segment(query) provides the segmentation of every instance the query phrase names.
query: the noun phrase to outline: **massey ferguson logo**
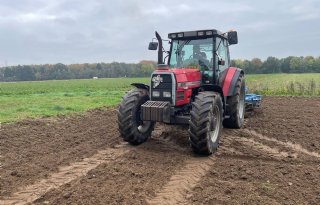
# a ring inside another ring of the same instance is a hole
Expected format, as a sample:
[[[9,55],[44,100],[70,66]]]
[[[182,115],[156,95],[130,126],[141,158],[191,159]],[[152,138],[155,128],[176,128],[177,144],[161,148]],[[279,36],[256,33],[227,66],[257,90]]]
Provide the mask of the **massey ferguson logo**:
[[[153,88],[157,88],[155,87],[159,86],[160,83],[163,82],[163,78],[159,75],[152,77],[153,87]]]

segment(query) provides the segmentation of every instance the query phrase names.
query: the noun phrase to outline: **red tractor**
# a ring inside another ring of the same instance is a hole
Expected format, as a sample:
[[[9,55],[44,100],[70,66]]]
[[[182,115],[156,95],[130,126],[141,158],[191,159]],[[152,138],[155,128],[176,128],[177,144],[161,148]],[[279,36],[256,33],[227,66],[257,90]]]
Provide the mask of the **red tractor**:
[[[240,128],[244,122],[245,102],[245,83],[243,70],[230,66],[229,45],[238,44],[237,31],[231,31],[224,33],[214,29],[205,30],[171,33],[168,35],[170,47],[170,51],[165,51],[162,45],[162,39],[156,31],[157,42],[151,42],[149,45],[149,50],[158,50],[158,68],[151,74],[150,86],[145,84],[137,83],[132,84],[135,88],[125,94],[119,106],[118,113],[118,123],[120,134],[123,139],[131,144],[136,145],[143,143],[150,137],[156,122],[161,122],[169,124],[189,124],[189,141],[194,152],[201,154],[211,154],[217,150],[221,133],[222,127],[233,128]],[[169,54],[163,60],[163,53]]]

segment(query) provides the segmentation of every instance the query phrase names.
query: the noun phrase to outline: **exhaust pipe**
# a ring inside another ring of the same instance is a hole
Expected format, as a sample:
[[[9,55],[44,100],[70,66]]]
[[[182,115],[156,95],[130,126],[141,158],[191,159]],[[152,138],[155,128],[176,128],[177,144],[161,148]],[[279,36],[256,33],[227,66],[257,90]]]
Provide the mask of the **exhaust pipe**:
[[[163,53],[162,48],[163,50],[162,43],[162,39],[156,30],[155,34],[159,44],[158,51],[158,64],[164,64],[163,59]]]

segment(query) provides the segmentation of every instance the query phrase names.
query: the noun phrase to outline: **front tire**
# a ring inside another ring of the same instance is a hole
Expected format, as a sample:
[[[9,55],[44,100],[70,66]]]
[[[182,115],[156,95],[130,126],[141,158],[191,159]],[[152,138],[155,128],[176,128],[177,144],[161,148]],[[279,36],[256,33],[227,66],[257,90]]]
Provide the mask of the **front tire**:
[[[227,102],[228,106],[227,111],[227,115],[231,116],[230,117],[224,120],[223,123],[224,127],[229,128],[233,128],[238,129],[242,126],[244,121],[245,107],[245,84],[244,75],[242,74],[241,73],[237,81],[235,89],[235,95],[228,97]]]
[[[127,93],[122,99],[117,112],[118,116],[118,126],[120,134],[124,141],[128,142],[134,145],[138,145],[146,141],[150,137],[152,132],[154,128],[155,122],[147,121],[141,121],[141,105],[149,100],[149,94],[148,90],[136,88]]]
[[[192,109],[190,113],[191,115],[189,123],[189,130],[191,147],[195,153],[208,155],[213,153],[217,150],[219,143],[222,128],[223,108],[222,100],[220,94],[215,92],[201,92],[196,96],[195,100],[192,104]]]

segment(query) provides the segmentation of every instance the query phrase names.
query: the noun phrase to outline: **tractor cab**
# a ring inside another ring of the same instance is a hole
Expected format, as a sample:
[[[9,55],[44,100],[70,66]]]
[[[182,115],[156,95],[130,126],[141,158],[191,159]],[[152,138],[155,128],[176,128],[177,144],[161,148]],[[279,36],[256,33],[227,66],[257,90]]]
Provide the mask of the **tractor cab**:
[[[168,59],[167,64],[169,68],[176,69],[184,69],[191,68],[199,70],[201,73],[201,83],[210,85],[218,83],[220,74],[227,68],[229,67],[230,63],[229,51],[228,46],[233,44],[237,44],[238,40],[236,31],[231,31],[224,33],[217,30],[203,30],[199,31],[193,31],[173,33],[168,34],[168,38],[170,39],[170,51],[168,51]],[[149,46],[149,50],[156,50],[158,43],[151,42]],[[162,48],[162,41],[158,33],[156,33],[157,39]],[[158,60],[161,59],[160,64],[165,64],[162,60],[162,53],[159,53]],[[163,49],[159,47],[159,51],[163,52]],[[165,66],[161,66],[158,68],[162,68]],[[154,44],[152,48],[151,44]]]
[[[209,75],[213,76],[213,72],[214,68],[213,59],[214,52],[213,45],[213,38],[196,39],[190,40],[186,39],[184,40],[180,39],[176,39],[172,40],[168,64],[170,68],[178,68],[182,69],[187,68],[193,68],[201,71],[202,75]],[[210,83],[210,80],[208,78],[207,83]],[[212,81],[211,79],[211,83],[213,83]],[[205,83],[204,81],[201,83]]]

